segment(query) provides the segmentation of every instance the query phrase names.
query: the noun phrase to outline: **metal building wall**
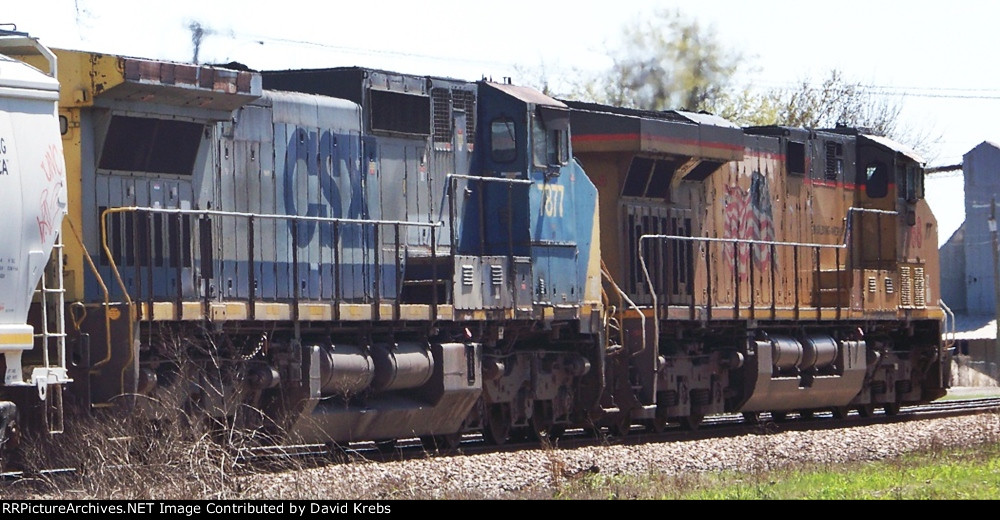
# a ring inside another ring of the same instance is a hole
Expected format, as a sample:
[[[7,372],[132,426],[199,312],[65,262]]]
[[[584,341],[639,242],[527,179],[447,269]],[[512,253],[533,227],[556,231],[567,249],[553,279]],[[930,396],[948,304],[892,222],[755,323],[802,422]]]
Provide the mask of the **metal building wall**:
[[[993,270],[992,237],[988,226],[991,199],[995,197],[1000,199],[1000,146],[990,142],[984,142],[963,155],[963,169],[965,177],[966,205],[966,216],[964,241],[965,267],[966,311],[970,314],[993,314],[995,310],[995,296]]]
[[[966,264],[964,234],[964,224],[939,249],[939,254],[941,270],[941,299],[955,312],[966,312],[967,299],[966,292]]]

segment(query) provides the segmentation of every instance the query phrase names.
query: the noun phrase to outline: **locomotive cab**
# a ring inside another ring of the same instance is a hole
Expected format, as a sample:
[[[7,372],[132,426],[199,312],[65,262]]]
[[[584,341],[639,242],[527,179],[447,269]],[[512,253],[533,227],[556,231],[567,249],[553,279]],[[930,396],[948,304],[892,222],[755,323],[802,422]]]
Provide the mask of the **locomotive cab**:
[[[516,290],[512,296],[518,309],[530,309],[532,304],[540,305],[554,313],[583,304],[596,305],[600,300],[599,248],[596,231],[597,220],[597,191],[572,155],[570,144],[569,110],[565,104],[529,88],[480,81],[480,127],[487,130],[481,134],[472,170],[483,179],[469,185],[467,199],[471,201],[459,243],[459,251],[465,254],[512,255]]]
[[[924,199],[923,178],[923,159],[909,148],[882,137],[858,133],[856,189],[854,203],[847,217],[847,241],[852,253],[850,260],[854,271],[854,291],[851,304],[855,308],[908,312],[914,309],[924,309],[936,302],[939,289],[938,282],[926,273],[937,272],[936,222]]]

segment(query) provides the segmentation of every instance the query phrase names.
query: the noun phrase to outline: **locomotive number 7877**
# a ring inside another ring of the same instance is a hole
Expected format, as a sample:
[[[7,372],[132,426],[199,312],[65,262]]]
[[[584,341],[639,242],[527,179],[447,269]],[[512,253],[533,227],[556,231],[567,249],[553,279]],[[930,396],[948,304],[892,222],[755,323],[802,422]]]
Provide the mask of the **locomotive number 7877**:
[[[551,217],[562,217],[564,212],[564,208],[565,186],[550,184],[537,185],[541,191],[542,197],[542,202],[540,205],[540,215]]]

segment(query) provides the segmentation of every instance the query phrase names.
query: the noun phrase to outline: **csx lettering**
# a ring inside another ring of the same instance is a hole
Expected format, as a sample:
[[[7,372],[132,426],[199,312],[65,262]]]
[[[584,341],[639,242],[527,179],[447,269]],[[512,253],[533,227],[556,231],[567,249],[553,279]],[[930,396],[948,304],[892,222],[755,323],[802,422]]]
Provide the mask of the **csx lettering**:
[[[564,217],[564,208],[565,186],[545,184],[537,186],[541,190],[542,198],[540,206],[540,215],[551,217]]]
[[[324,129],[321,134],[315,130],[297,128],[291,134],[287,143],[283,178],[285,210],[288,215],[328,218],[368,218],[363,195],[363,177],[350,160],[348,154],[357,150],[338,150],[338,140],[344,138]],[[320,239],[323,247],[333,246],[332,225],[327,223],[318,224],[314,221],[302,221],[297,223],[290,220],[288,224],[290,233],[297,229],[298,240],[301,245],[310,242],[316,234],[317,227],[321,230]],[[301,192],[297,187],[297,176],[306,176],[306,183],[311,189],[319,188],[319,194],[313,194],[320,202],[308,202],[304,208],[297,207],[297,194]],[[357,226],[346,226],[341,231],[341,240],[346,244],[354,243],[361,239],[361,228]],[[340,147],[346,146],[350,147],[350,143],[340,143]],[[315,160],[318,155],[323,160]]]

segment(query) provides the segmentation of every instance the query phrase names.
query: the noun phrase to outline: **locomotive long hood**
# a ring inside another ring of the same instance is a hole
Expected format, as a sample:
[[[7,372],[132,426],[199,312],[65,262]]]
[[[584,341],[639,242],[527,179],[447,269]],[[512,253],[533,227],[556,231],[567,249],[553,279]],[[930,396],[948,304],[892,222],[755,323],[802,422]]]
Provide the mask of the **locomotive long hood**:
[[[595,152],[626,151],[669,154],[716,162],[726,162],[744,159],[744,134],[738,126],[722,118],[713,115],[680,111],[645,111],[588,103],[566,101],[572,110],[573,148],[579,152]]]

